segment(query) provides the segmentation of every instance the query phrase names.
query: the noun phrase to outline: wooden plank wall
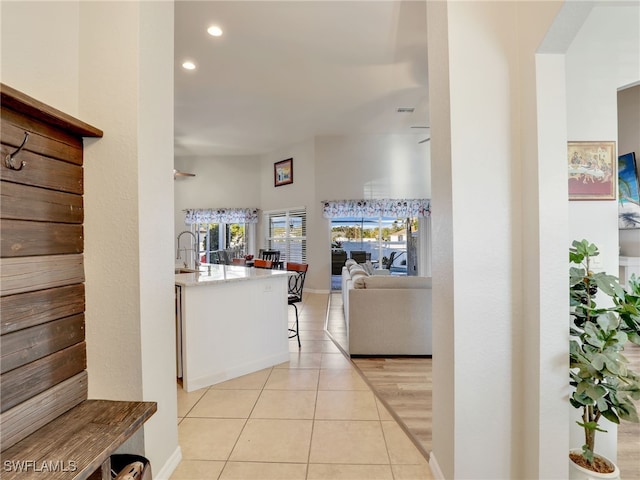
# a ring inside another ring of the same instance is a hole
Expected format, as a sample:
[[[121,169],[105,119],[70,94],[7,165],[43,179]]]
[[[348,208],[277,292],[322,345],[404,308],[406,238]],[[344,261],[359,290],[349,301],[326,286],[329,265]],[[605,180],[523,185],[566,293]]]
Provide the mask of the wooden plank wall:
[[[2,313],[0,327],[0,410],[1,450],[6,449],[42,426],[87,398],[83,248],[83,136],[101,137],[101,131],[35,100],[5,85],[1,85],[0,206],[0,305]],[[23,149],[15,155],[14,166],[25,165],[20,170],[12,169],[6,162],[7,157],[19,148],[27,132],[28,139]]]

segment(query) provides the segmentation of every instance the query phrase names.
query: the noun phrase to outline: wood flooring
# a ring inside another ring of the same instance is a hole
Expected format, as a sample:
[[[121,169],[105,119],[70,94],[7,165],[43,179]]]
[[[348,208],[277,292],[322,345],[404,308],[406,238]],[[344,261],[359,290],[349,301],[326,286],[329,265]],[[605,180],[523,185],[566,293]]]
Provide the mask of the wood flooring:
[[[398,358],[352,358],[353,362],[378,396],[386,405],[392,414],[406,430],[419,448],[427,454],[432,450],[431,426],[432,420],[432,360],[427,358],[396,357]],[[640,479],[640,424],[625,422],[618,426],[618,449],[617,462],[624,480]],[[340,293],[332,293],[329,314],[327,320],[327,331],[344,352],[348,351]],[[640,373],[640,346],[630,345],[623,352],[631,362],[631,369]],[[640,400],[636,404],[640,412]]]

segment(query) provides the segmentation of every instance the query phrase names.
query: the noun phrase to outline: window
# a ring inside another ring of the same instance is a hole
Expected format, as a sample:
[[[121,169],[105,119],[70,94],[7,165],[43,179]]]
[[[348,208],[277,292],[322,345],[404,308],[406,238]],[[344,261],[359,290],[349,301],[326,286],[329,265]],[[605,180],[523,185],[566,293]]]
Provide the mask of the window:
[[[342,263],[340,255],[346,253],[348,258],[355,258],[360,264],[369,259],[375,268],[390,270],[391,275],[416,275],[418,255],[417,244],[419,219],[415,217],[404,218],[400,217],[381,217],[331,217],[332,263],[334,258]],[[332,270],[332,275],[340,275],[341,265],[336,265]]]
[[[265,212],[266,238],[266,244],[268,249],[273,250],[278,250],[281,252],[280,257],[281,261],[287,262],[306,263],[306,209],[302,208],[288,210]]]
[[[241,257],[245,255],[247,251],[246,238],[247,225],[243,223],[234,223],[230,224],[222,223],[211,223],[207,224],[196,224],[195,228],[198,239],[200,263],[215,263],[216,259],[213,253],[219,250],[225,250],[232,251],[235,257]]]

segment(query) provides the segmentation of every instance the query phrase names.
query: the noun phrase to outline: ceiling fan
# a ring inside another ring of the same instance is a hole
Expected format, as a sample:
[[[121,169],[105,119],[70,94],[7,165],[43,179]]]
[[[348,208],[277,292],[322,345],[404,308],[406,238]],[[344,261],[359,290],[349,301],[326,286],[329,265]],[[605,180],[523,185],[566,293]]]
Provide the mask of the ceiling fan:
[[[176,179],[178,177],[192,177],[196,175],[192,173],[183,172],[175,169],[173,170],[174,174],[174,179]]]
[[[427,126],[411,126],[411,128],[422,129],[428,129],[431,127]],[[432,138],[428,137],[424,139],[419,141],[418,144],[426,143],[427,142]]]

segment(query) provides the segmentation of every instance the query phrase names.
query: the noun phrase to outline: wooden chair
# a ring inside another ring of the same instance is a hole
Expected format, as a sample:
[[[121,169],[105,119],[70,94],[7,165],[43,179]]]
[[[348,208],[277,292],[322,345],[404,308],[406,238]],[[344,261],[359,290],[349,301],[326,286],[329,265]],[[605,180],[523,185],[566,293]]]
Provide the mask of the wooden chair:
[[[298,346],[301,347],[299,332],[298,310],[296,304],[302,302],[303,288],[307,270],[308,270],[308,264],[295,263],[291,262],[287,262],[286,270],[293,273],[290,273],[288,280],[288,305],[292,305],[294,307],[296,316],[295,323],[295,328],[289,328],[289,338],[297,337]]]
[[[232,264],[234,265],[245,266],[246,264],[246,260],[243,258],[233,258],[232,260]]]
[[[273,267],[273,262],[269,260],[258,259],[254,259],[254,267],[257,268],[268,269],[272,269]]]

